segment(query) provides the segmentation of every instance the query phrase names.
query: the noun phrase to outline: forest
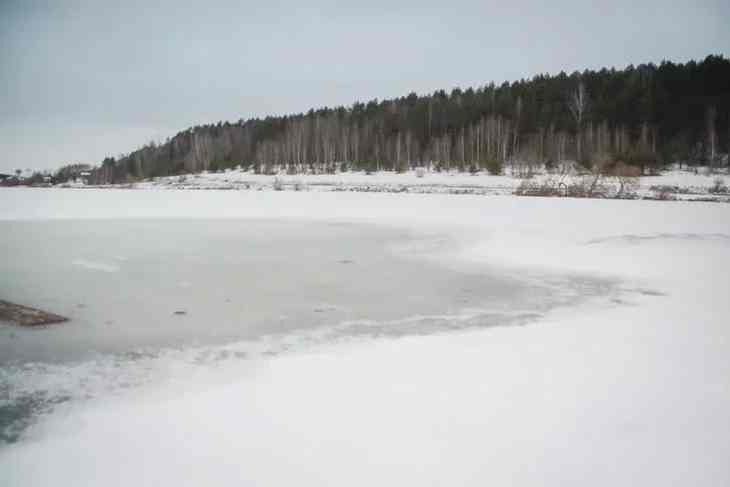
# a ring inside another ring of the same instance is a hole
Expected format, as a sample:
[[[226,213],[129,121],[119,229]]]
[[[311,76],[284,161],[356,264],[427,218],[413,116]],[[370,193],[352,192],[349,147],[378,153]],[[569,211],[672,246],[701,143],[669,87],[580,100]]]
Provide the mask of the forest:
[[[261,173],[318,173],[351,170],[384,170],[403,171],[420,165],[435,170],[487,171],[496,175],[508,166],[514,174],[529,173],[540,166],[549,168],[563,161],[574,161],[588,168],[597,163],[622,163],[635,166],[645,175],[669,163],[715,165],[725,164],[730,140],[730,59],[712,55],[699,62],[646,64],[618,69],[586,70],[582,72],[537,75],[530,79],[465,89],[441,90],[423,96],[412,93],[396,99],[355,102],[350,107],[318,108],[304,113],[195,126],[182,131],[161,144],[151,143],[123,156],[108,157],[91,169],[91,184],[123,183],[151,177],[220,170],[238,166]]]

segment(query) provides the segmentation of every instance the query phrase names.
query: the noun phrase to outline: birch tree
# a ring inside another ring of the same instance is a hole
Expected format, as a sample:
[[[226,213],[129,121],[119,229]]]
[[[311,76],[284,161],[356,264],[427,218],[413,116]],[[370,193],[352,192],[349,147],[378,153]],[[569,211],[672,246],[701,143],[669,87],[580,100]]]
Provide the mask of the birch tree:
[[[582,128],[584,119],[588,108],[589,98],[584,83],[580,80],[574,92],[570,96],[568,102],[568,107],[573,117],[576,124],[576,149],[578,162],[582,161]]]
[[[716,151],[717,139],[715,122],[716,120],[716,108],[713,106],[708,106],[706,110],[706,126],[707,148],[707,154],[710,166],[713,166],[716,156]]]

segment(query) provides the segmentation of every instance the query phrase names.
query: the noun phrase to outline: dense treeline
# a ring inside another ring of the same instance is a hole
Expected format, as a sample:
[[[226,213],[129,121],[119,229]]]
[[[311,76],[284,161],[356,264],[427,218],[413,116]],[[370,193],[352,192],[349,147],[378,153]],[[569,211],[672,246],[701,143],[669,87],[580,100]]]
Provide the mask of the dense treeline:
[[[400,170],[422,165],[438,168],[486,169],[496,173],[507,163],[518,171],[572,159],[586,165],[602,160],[620,160],[647,170],[667,162],[719,164],[730,143],[730,61],[721,56],[709,56],[702,62],[647,64],[620,70],[610,69],[536,76],[529,80],[466,89],[440,90],[426,97],[413,94],[392,100],[357,102],[350,107],[324,108],[301,114],[198,126],[182,131],[161,145],[150,144],[118,159],[107,158],[93,171],[91,183],[122,182],[139,178],[215,170],[241,165],[262,172],[330,172],[343,169]]]

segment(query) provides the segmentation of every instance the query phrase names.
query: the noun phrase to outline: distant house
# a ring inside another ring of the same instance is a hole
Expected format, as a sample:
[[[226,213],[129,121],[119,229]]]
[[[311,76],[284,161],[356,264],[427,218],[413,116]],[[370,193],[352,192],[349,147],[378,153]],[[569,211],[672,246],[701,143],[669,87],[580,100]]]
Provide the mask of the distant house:
[[[92,172],[91,165],[75,163],[76,164],[69,164],[61,167],[55,174],[54,180],[60,184],[68,183],[81,184],[87,184],[91,178]]]

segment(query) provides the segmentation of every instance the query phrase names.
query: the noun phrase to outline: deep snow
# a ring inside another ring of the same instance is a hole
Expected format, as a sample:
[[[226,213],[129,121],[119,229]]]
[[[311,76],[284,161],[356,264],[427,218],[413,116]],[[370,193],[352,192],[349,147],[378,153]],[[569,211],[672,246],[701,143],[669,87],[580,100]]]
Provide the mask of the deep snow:
[[[289,353],[192,363],[183,351],[152,365],[155,379],[59,410],[33,427],[22,441],[0,451],[0,475],[3,485],[202,485],[446,485],[727,485],[730,481],[730,352],[730,206],[702,203],[354,193],[65,190],[16,190],[0,191],[0,220],[87,218],[280,218],[293,221],[374,223],[424,236],[404,249],[413,257],[457,269],[485,264],[527,277],[545,272],[584,273],[593,277],[619,280],[621,292],[572,307],[556,309],[526,326],[465,330],[391,339],[343,338],[302,346],[294,336]],[[454,245],[428,245],[442,238]]]

